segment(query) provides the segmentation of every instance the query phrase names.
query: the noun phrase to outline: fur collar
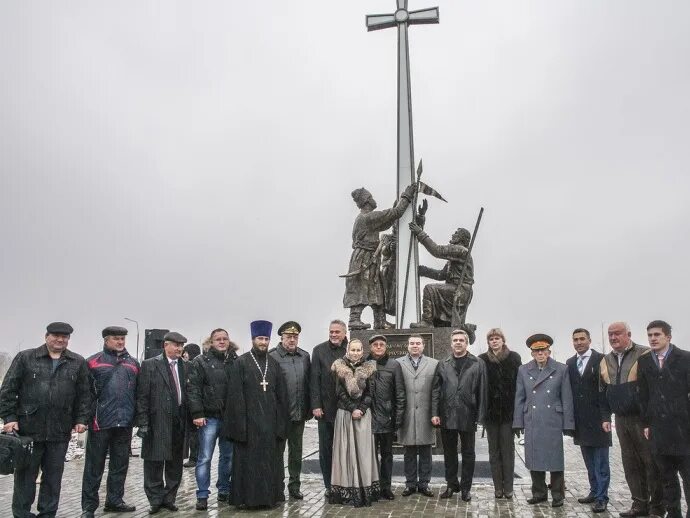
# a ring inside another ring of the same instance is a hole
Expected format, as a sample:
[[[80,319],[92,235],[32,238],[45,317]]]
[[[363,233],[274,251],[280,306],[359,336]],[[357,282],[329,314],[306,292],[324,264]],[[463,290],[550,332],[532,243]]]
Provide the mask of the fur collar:
[[[487,357],[491,363],[499,363],[504,360],[509,356],[510,352],[509,348],[504,344],[502,348],[496,355],[491,348],[488,348],[487,353]]]
[[[366,385],[366,381],[376,370],[376,361],[367,361],[355,366],[346,359],[337,359],[333,364],[331,369],[344,384],[348,393],[352,398],[357,399],[361,397]]]

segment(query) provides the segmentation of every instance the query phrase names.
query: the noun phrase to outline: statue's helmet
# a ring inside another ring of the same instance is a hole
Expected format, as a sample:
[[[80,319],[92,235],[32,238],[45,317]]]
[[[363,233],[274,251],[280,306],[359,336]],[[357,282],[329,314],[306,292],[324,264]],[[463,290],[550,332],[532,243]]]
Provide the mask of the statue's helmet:
[[[371,194],[368,190],[363,187],[353,190],[351,195],[358,208],[362,208],[373,198]]]

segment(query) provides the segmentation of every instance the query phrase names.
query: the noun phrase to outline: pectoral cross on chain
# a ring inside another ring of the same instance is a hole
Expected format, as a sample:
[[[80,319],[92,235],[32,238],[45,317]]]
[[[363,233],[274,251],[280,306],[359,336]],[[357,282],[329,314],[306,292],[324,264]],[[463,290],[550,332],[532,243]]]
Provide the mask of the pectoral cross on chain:
[[[260,384],[262,387],[263,385],[263,390],[265,393],[267,389],[265,388],[268,386],[268,382],[264,379]]]

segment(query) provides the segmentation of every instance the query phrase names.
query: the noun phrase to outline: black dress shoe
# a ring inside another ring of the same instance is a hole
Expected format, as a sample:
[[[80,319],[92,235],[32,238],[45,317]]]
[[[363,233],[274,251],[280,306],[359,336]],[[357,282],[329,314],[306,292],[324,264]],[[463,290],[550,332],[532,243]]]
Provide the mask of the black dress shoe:
[[[147,512],[151,515],[156,514],[160,511],[161,507],[160,505],[151,505],[149,511]]]
[[[638,508],[634,506],[632,508],[626,511],[620,512],[619,515],[622,518],[633,518],[643,516],[649,516],[647,509]]]
[[[582,504],[589,504],[595,502],[596,500],[594,496],[590,494],[586,497],[578,498],[577,501]]]
[[[465,490],[462,490],[461,493],[461,499],[466,502],[472,501],[471,500],[471,494],[469,489]]]
[[[540,503],[545,502],[549,499],[546,497],[532,497],[528,499],[527,498],[527,503],[531,505],[532,505]]]
[[[199,511],[207,510],[208,506],[208,499],[206,498],[198,498],[195,507],[196,510],[201,510]]]
[[[119,513],[132,512],[136,511],[136,507],[128,504],[124,502],[119,503],[121,504],[105,504],[103,511],[107,513],[112,512]]]
[[[554,499],[552,502],[551,507],[554,508],[562,507],[564,504],[564,499],[557,499],[559,500]]]
[[[161,507],[163,507],[167,509],[172,512],[174,512],[178,511],[178,507],[173,503],[172,502],[168,503],[164,502],[161,505]]]
[[[381,491],[381,496],[386,499],[389,500],[393,500],[395,499],[395,495],[393,493],[390,488],[386,488]]]
[[[414,487],[407,487],[403,490],[402,495],[404,497],[406,497],[411,495],[417,491],[418,490]]]
[[[228,493],[219,493],[217,497],[217,501],[220,502],[229,502],[230,496]]]
[[[183,463],[183,467],[189,468],[190,467],[195,467],[196,465],[196,461],[192,460],[188,460],[187,462]]]
[[[602,500],[598,501],[596,501],[596,502],[592,507],[592,512],[595,513],[602,513],[606,511],[607,509],[607,502]]]
[[[450,498],[454,495],[453,494],[458,492],[458,489],[450,486],[447,486],[446,490],[442,493],[440,494],[440,498],[446,499]]]
[[[426,486],[418,488],[418,492],[423,495],[429,497],[434,497],[434,493],[430,490],[428,486]]]
[[[302,500],[304,497],[302,493],[298,490],[296,489],[292,489],[294,490],[289,490],[289,496],[294,499],[298,500]]]
[[[513,491],[508,491],[510,492],[504,492],[504,498],[508,499],[512,499],[514,494]]]

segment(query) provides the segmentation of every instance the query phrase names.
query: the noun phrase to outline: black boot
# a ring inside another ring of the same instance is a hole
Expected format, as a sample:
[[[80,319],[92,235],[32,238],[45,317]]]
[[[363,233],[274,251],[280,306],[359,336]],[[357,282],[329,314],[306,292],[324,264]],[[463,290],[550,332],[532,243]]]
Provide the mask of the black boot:
[[[364,330],[368,329],[372,326],[361,321],[361,316],[362,312],[365,307],[364,305],[358,305],[350,308],[350,316],[348,326],[349,330]]]
[[[382,306],[371,306],[374,314],[374,329],[391,329],[395,327],[395,325],[386,321],[386,315],[385,311]]]

